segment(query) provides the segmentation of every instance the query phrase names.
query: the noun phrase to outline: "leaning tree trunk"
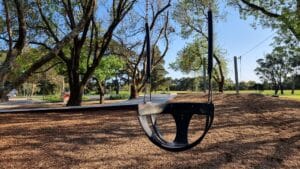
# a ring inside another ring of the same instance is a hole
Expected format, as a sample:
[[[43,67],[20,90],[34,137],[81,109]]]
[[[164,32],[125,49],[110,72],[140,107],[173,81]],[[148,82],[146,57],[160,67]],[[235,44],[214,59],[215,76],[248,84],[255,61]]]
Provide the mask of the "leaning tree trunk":
[[[99,84],[99,92],[100,98],[99,103],[102,104],[104,103],[104,96],[105,94],[104,85]]]
[[[99,94],[99,103],[102,104],[104,103],[105,87],[105,82],[98,80],[98,78],[94,77],[92,78],[95,80],[96,80],[97,87]]]
[[[137,81],[134,76],[133,79],[131,86],[130,84],[130,95],[129,99],[133,99],[138,98],[139,94]]]
[[[97,79],[96,82],[97,80],[99,95],[99,103],[102,104],[104,103],[105,87],[105,86],[104,82],[102,82]]]
[[[219,88],[219,92],[223,93],[224,89],[225,78],[224,76],[222,67],[221,62],[218,57],[214,54],[213,56],[216,61],[217,62],[220,75],[220,81],[218,81]]]

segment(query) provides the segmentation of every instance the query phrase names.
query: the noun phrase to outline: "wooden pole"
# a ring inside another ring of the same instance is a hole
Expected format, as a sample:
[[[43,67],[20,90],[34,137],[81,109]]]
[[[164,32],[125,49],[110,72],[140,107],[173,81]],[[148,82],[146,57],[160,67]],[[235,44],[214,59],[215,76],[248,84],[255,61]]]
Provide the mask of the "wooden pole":
[[[239,94],[239,88],[238,73],[237,58],[238,57],[234,56],[234,64],[235,76],[236,90],[236,94]]]

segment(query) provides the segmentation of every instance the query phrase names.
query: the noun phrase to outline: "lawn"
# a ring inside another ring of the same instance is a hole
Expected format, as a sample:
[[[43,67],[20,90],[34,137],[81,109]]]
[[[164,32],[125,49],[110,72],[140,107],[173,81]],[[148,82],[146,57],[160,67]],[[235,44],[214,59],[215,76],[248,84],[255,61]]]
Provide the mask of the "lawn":
[[[280,91],[279,93],[279,97],[285,98],[288,99],[296,100],[300,101],[300,90],[295,90],[295,93],[293,94],[291,94],[291,90],[285,90],[283,95],[280,94]],[[263,94],[267,96],[271,96],[274,95],[274,91],[272,90],[265,90],[261,92],[260,91],[252,90],[241,90],[240,93],[258,93]],[[225,91],[225,93],[234,93],[237,91]]]

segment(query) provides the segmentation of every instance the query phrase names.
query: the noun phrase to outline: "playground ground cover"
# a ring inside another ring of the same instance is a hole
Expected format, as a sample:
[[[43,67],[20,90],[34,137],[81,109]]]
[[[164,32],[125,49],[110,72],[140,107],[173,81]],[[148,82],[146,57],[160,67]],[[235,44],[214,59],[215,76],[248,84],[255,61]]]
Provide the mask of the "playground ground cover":
[[[138,123],[135,111],[114,111],[84,112],[25,114],[0,114],[0,168],[120,168],[202,168],[300,168],[300,102],[255,94],[243,94],[239,95],[229,94],[219,94],[214,96],[216,108],[213,127],[201,144],[189,151],[178,153],[172,153],[159,149],[148,141]],[[194,102],[205,101],[207,97],[194,94],[179,94],[172,102],[190,101]]]

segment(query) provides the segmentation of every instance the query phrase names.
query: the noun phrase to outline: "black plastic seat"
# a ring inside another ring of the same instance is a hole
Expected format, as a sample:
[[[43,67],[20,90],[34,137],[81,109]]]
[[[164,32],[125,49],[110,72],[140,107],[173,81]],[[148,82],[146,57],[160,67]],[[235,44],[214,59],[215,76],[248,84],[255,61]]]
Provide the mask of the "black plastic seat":
[[[166,150],[175,152],[179,151],[183,151],[191,148],[195,146],[201,142],[205,136],[212,125],[213,120],[214,116],[214,105],[210,103],[170,103],[162,104],[146,103],[139,105],[139,115],[138,117],[141,125],[146,134],[151,141],[152,142],[159,147]],[[171,142],[166,141],[162,136],[156,123],[156,114],[169,114],[173,117],[176,124],[176,134],[175,139]],[[203,133],[194,141],[190,143],[188,141],[188,129],[191,119],[194,114],[202,115],[205,116],[206,121]]]

